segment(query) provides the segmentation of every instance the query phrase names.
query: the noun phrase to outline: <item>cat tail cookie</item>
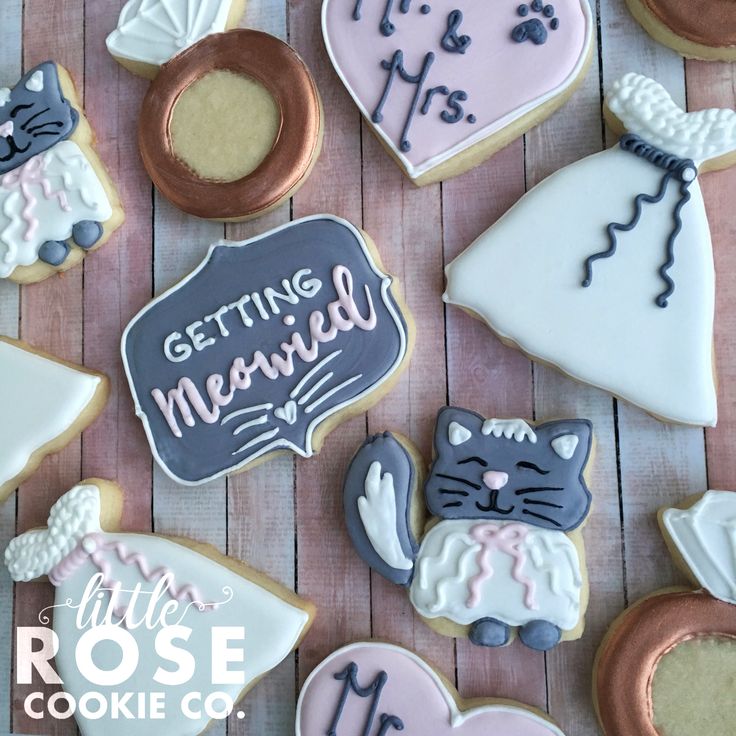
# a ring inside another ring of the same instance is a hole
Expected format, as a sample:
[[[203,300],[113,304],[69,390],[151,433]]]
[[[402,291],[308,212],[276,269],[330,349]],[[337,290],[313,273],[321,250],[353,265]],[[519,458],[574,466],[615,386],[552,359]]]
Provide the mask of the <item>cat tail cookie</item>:
[[[108,702],[120,693],[119,681],[89,682],[76,657],[81,638],[93,628],[103,644],[137,652],[130,675],[125,680],[125,690],[143,693],[161,692],[165,719],[155,730],[163,736],[197,736],[211,723],[206,707],[189,708],[191,693],[200,694],[202,705],[212,696],[231,710],[237,701],[297,647],[312,624],[315,613],[313,605],[264,575],[206,545],[186,539],[118,531],[123,495],[115,483],[90,477],[58,499],[50,511],[47,528],[28,531],[11,541],[5,553],[6,565],[14,581],[31,581],[46,575],[55,589],[54,606],[39,613],[42,624],[52,618],[59,645],[54,666],[75,703],[92,688]],[[78,725],[87,736],[127,736],[131,725],[111,709],[87,718],[82,709],[76,713]],[[145,733],[153,733],[152,724],[146,722]]]
[[[421,475],[421,458],[417,449],[405,438],[387,432],[367,439],[351,461],[344,484],[344,506],[347,529],[356,551],[367,564],[392,583],[408,587],[414,574],[414,564],[419,547],[416,539],[423,531],[424,519],[421,503],[417,502],[418,479]]]
[[[4,501],[22,482],[33,474],[45,456],[61,450],[94,421],[104,408],[109,394],[109,380],[105,375],[59,359],[37,350],[26,343],[0,335],[0,404],[3,408],[3,416],[0,425],[0,503]]]
[[[22,284],[40,281],[80,263],[87,253],[102,246],[122,224],[124,215],[117,191],[104,165],[94,149],[95,138],[70,75],[61,65],[47,61],[28,71],[12,89],[0,88],[0,256],[0,276]]]

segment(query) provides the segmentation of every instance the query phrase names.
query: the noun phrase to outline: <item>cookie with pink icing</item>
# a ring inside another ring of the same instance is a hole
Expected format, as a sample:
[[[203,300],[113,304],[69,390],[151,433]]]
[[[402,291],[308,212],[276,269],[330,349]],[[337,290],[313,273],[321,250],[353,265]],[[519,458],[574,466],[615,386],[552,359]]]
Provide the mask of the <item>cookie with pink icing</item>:
[[[322,14],[323,34],[327,50],[336,71],[371,128],[408,177],[420,186],[446,179],[469,170],[549,116],[567,100],[585,75],[591,58],[595,25],[587,0],[501,0],[491,3],[445,0],[324,0]]]
[[[85,736],[127,736],[132,732],[129,718],[114,716],[111,704],[129,692],[160,698],[164,721],[143,714],[129,697],[127,706],[137,714],[134,730],[138,736],[196,736],[206,729],[214,714],[203,705],[211,695],[217,702],[217,717],[225,718],[240,697],[295,649],[313,621],[314,607],[267,577],[206,545],[152,534],[117,532],[122,504],[121,490],[113,483],[93,478],[85,480],[61,497],[51,509],[46,529],[29,531],[12,540],[5,553],[5,563],[14,581],[31,581],[45,575],[55,588],[54,605],[39,612],[39,624],[47,627],[51,621],[59,646],[52,666],[64,684],[67,701],[78,706],[74,717]],[[24,705],[51,723],[53,716],[41,699]],[[82,704],[92,690],[97,698],[85,714]],[[108,708],[95,716],[99,701]]]
[[[411,736],[564,736],[561,730],[544,714],[524,705],[505,700],[501,702],[483,698],[464,702],[450,684],[429,664],[412,652],[392,644],[375,642],[359,642],[343,647],[330,655],[314,669],[303,685],[297,708],[295,736],[323,736],[327,734],[373,734],[387,736],[399,732]]]

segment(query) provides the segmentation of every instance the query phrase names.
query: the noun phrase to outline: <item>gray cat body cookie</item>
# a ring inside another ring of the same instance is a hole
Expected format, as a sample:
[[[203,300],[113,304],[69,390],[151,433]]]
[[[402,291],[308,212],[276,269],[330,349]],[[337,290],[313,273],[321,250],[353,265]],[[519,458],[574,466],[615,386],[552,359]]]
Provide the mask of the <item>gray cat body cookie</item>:
[[[580,530],[590,510],[591,496],[583,476],[592,448],[592,425],[587,420],[575,419],[549,422],[533,427],[523,420],[485,419],[474,412],[446,406],[438,414],[435,433],[435,458],[423,491],[427,508],[433,517],[418,545],[412,525],[412,510],[423,501],[414,490],[416,479],[415,454],[390,432],[369,438],[354,457],[345,479],[344,497],[347,528],[357,552],[370,566],[392,582],[406,586],[414,608],[434,628],[447,635],[465,634],[475,645],[502,646],[510,642],[516,629],[523,643],[533,649],[548,651],[562,640],[580,637],[588,595]]]

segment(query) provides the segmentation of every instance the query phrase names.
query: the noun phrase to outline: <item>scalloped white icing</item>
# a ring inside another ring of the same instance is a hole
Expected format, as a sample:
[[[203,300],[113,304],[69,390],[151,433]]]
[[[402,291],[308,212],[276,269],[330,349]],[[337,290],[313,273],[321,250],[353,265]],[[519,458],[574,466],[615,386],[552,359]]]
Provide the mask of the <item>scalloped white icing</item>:
[[[5,563],[13,580],[27,582],[47,574],[69,554],[87,534],[100,530],[100,495],[98,487],[93,485],[77,485],[65,494],[55,503],[50,512],[47,529],[29,531],[11,540],[5,552]]]
[[[685,510],[675,508],[667,509],[663,515],[663,523],[671,539],[700,585],[715,597],[736,605],[736,491],[707,491],[696,504]]]
[[[129,0],[121,11],[116,29],[107,38],[107,50],[114,56],[134,61],[160,66],[208,35],[224,31],[233,0]]]
[[[680,108],[661,84],[645,76],[634,73],[628,73],[614,83],[606,101],[607,108],[619,118],[628,131],[640,136],[649,143],[679,157],[693,159],[696,163],[719,157],[736,150],[736,110],[715,108],[687,113]]]

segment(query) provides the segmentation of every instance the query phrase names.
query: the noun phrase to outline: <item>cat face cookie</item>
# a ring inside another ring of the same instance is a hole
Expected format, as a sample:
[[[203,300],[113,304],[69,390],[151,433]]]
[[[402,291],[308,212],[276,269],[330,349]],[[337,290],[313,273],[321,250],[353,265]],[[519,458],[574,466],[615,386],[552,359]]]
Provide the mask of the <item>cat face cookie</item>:
[[[156,460],[173,479],[185,484],[198,484],[247,466],[278,451],[289,450],[307,458],[320,449],[322,438],[344,418],[363,411],[385,394],[409,360],[414,329],[396,294],[394,280],[382,271],[371,239],[345,221],[325,214],[295,221],[247,242],[214,244],[204,262],[190,275],[148,306],[131,321],[123,336],[122,353],[138,415],[142,419]]]
[[[0,277],[20,283],[36,282],[69,268],[81,261],[85,253],[102,245],[122,223],[123,215],[115,188],[93,148],[93,134],[81,108],[72,80],[66,70],[52,62],[45,62],[28,71],[14,88],[0,88]]]
[[[448,407],[439,412],[435,434],[435,458],[421,495],[418,473],[422,461],[408,442],[389,433],[370,438],[353,458],[343,487],[347,529],[360,556],[382,576],[407,588],[413,607],[436,630],[448,636],[467,636],[474,645],[497,647],[509,644],[516,629],[525,646],[548,651],[560,641],[580,637],[588,595],[580,530],[589,512],[591,497],[583,476],[592,447],[592,427],[585,419],[550,422],[533,427],[522,420],[484,419],[474,412]],[[433,518],[425,526],[422,511],[423,500]]]
[[[335,651],[314,669],[303,686],[297,707],[295,736],[323,736],[327,734],[374,734],[385,736],[400,732],[408,736],[488,736],[492,734],[507,736],[564,736],[558,727],[542,713],[518,703],[480,698],[473,699],[473,703],[464,702],[444,678],[422,659],[412,652],[395,645],[381,642],[357,642]]]
[[[567,100],[586,73],[590,58],[595,26],[587,0],[513,2],[505,0],[493,3],[407,0],[324,0],[322,15],[323,36],[332,64],[374,133],[413,182],[420,185],[437,182],[470,169],[550,115]]]
[[[730,0],[625,0],[631,13],[647,32],[657,41],[672,48],[687,57],[706,60],[725,61],[736,61],[736,9]]]
[[[484,320],[501,339],[543,363],[551,364],[572,377],[605,390],[665,421],[712,427],[717,421],[713,355],[714,271],[710,232],[698,174],[736,161],[736,112],[727,109],[684,113],[659,84],[638,74],[628,74],[614,84],[606,100],[606,116],[616,131],[627,131],[615,147],[581,160],[553,174],[521,198],[514,207],[447,267],[445,300]]]
[[[659,521],[669,547],[677,562],[700,589],[695,591],[676,589],[659,591],[635,604],[616,619],[599,649],[594,676],[594,695],[599,718],[606,736],[619,736],[634,733],[644,736],[682,736],[702,730],[714,736],[725,736],[732,731],[736,708],[733,697],[733,685],[736,667],[736,493],[728,491],[710,491],[678,507],[660,510]]]
[[[50,618],[60,646],[53,662],[66,692],[77,704],[86,693],[93,690],[108,704],[125,693],[159,693],[165,720],[144,715],[136,721],[135,732],[142,735],[196,736],[205,730],[211,720],[202,705],[216,692],[218,710],[227,710],[263,676],[294,650],[312,623],[314,607],[264,576],[202,544],[150,534],[132,534],[116,531],[121,509],[121,492],[114,483],[88,478],[64,495],[51,509],[47,529],[30,531],[11,541],[4,558],[13,579],[20,582],[46,575],[55,587],[54,606],[39,613],[40,623],[48,625]],[[130,721],[108,708],[96,717],[76,711],[77,724],[87,736],[127,736],[131,731]],[[226,664],[219,674],[213,668],[226,656]],[[229,651],[220,655],[223,634]],[[136,710],[135,698],[127,700],[129,709]],[[88,710],[97,712],[97,701],[93,701]],[[83,642],[95,641],[90,652]]]
[[[3,408],[0,424],[0,502],[4,501],[22,482],[32,474],[46,455],[59,451],[95,420],[105,405],[109,392],[109,381],[105,375],[60,360],[36,350],[26,343],[0,336],[0,404]]]

